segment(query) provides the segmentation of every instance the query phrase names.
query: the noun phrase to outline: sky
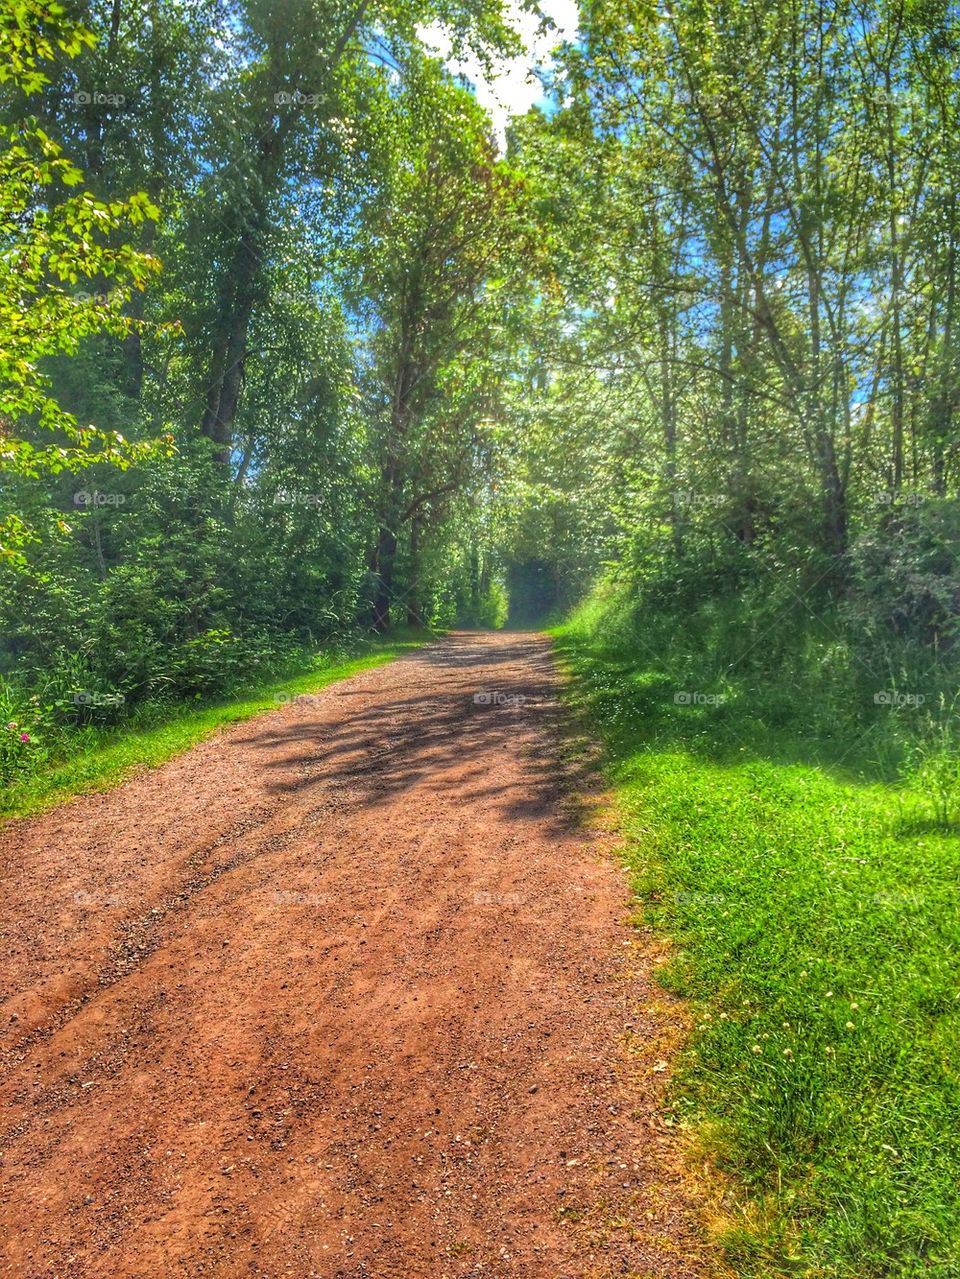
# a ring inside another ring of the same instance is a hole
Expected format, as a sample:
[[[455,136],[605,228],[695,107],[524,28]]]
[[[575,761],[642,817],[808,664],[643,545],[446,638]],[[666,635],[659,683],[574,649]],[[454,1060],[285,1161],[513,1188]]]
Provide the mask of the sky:
[[[498,140],[503,147],[506,125],[510,116],[523,113],[542,97],[541,86],[532,72],[534,67],[548,61],[551,49],[563,39],[572,40],[577,36],[578,12],[576,0],[539,0],[541,9],[556,23],[559,29],[538,33],[540,22],[536,15],[524,11],[516,0],[509,0],[507,10],[512,24],[519,33],[526,49],[524,54],[513,58],[496,60],[492,77],[487,76],[477,59],[471,55],[464,59],[447,58],[447,64],[453,72],[464,75],[473,85],[478,99],[491,115]],[[426,42],[442,54],[449,55],[450,42],[440,27],[434,26],[421,33]]]

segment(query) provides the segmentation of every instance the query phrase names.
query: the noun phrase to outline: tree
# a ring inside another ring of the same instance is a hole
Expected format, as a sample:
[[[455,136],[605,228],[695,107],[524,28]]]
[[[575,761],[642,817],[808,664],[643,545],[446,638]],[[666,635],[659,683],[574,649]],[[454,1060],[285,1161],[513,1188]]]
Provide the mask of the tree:
[[[386,629],[395,592],[398,551],[404,541],[408,572],[403,589],[411,614],[417,614],[419,561],[431,532],[469,484],[483,454],[485,425],[495,413],[503,370],[496,361],[506,333],[505,308],[525,274],[522,187],[506,163],[497,160],[485,117],[467,92],[450,83],[436,65],[423,60],[407,68],[403,90],[393,102],[393,167],[368,213],[356,260],[358,313],[364,331],[368,365],[363,378],[375,475],[371,501],[377,526],[368,564],[375,583],[372,622],[377,629]]]
[[[124,468],[147,451],[144,445],[130,445],[121,434],[81,425],[52,395],[42,361],[56,353],[75,354],[83,338],[102,331],[123,338],[135,325],[122,311],[132,292],[142,288],[159,263],[116,239],[116,233],[155,217],[157,211],[143,193],[106,204],[78,188],[84,175],[34,120],[26,120],[19,130],[7,125],[0,132],[0,429],[3,439],[0,468],[9,477],[35,478],[101,463]],[[88,40],[85,30],[63,21],[62,7],[33,0],[18,0],[5,11],[0,29],[0,81],[25,94],[35,93],[47,81],[42,65],[58,50],[74,57]],[[23,566],[22,545],[36,535],[15,512],[4,516],[2,554],[11,564]],[[77,294],[75,285],[87,280],[98,293]],[[52,185],[66,192],[50,205],[46,198]],[[54,434],[55,442],[43,444],[37,430]],[[101,292],[109,280],[114,286],[109,293]]]

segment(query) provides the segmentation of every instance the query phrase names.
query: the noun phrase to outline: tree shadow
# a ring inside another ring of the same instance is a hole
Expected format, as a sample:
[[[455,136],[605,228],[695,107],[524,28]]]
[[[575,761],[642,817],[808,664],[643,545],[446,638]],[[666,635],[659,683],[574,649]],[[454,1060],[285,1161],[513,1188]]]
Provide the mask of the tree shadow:
[[[893,832],[896,836],[906,839],[931,835],[946,838],[960,838],[960,820],[945,821],[928,817],[909,817],[897,823]]]
[[[881,760],[873,746],[886,738],[882,712],[872,716],[867,710],[858,722],[837,713],[828,731],[817,725],[805,712],[814,693],[801,687],[766,686],[759,682],[749,689],[734,690],[712,701],[720,682],[716,673],[707,671],[699,678],[655,667],[653,659],[638,660],[636,655],[611,652],[561,640],[557,648],[574,672],[566,695],[572,716],[596,733],[600,719],[606,756],[612,764],[635,759],[646,752],[675,750],[721,766],[765,763],[815,768],[842,784],[895,783],[898,779],[897,761]]]
[[[498,815],[511,820],[549,821],[552,830],[568,830],[584,821],[589,803],[582,793],[592,780],[586,764],[573,762],[562,749],[567,711],[558,695],[558,678],[548,642],[531,643],[531,635],[487,645],[477,643],[477,634],[457,632],[400,660],[391,667],[395,673],[415,660],[418,691],[373,697],[361,689],[330,690],[345,702],[343,715],[333,720],[305,705],[275,729],[262,727],[251,744],[269,755],[264,768],[286,775],[267,784],[276,795],[334,789],[347,805],[383,806],[417,788],[462,801],[495,805]],[[512,757],[515,767],[505,774],[494,766],[501,757]],[[351,703],[360,696],[369,699],[355,708]]]

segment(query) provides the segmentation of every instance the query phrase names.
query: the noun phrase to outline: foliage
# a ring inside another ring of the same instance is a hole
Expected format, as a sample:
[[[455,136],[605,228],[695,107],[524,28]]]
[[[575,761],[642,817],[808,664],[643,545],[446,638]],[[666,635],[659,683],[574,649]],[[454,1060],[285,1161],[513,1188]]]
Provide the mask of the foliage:
[[[196,744],[224,725],[239,722],[273,708],[291,696],[315,692],[331,683],[379,665],[423,643],[423,634],[400,631],[389,640],[364,641],[291,657],[285,672],[234,690],[232,699],[221,701],[198,700],[172,708],[164,704],[141,705],[120,727],[94,722],[66,731],[62,724],[51,723],[46,732],[51,746],[27,768],[0,773],[4,789],[0,816],[21,816],[41,811],[74,795],[114,787],[138,766],[155,766]],[[5,713],[17,700],[17,690],[0,683],[0,703]]]
[[[62,149],[32,118],[0,129],[0,431],[3,437],[0,470],[8,475],[34,478],[102,463],[124,468],[146,452],[143,446],[131,447],[120,433],[80,425],[49,391],[41,361],[55,353],[75,354],[84,338],[104,331],[120,337],[130,332],[131,322],[121,310],[132,289],[140,289],[158,265],[151,257],[116,241],[115,232],[157,216],[157,211],[143,193],[105,204],[86,192],[67,194],[83,180],[81,170],[64,156]],[[47,36],[45,27],[55,25],[64,11],[57,6],[20,0],[6,11],[0,30],[0,82],[17,84],[24,93],[36,92],[47,80],[40,63],[53,57],[56,49],[74,56],[93,38],[76,26],[64,23],[58,35]],[[24,567],[22,547],[39,535],[12,511],[0,525],[3,538],[0,553],[13,567]],[[79,295],[71,288],[80,281],[97,282],[102,290],[109,280],[118,286],[109,294]],[[60,442],[41,446],[29,437],[38,427],[55,433]],[[14,435],[15,424],[25,419],[33,428]],[[57,521],[60,532],[67,532],[63,520]]]

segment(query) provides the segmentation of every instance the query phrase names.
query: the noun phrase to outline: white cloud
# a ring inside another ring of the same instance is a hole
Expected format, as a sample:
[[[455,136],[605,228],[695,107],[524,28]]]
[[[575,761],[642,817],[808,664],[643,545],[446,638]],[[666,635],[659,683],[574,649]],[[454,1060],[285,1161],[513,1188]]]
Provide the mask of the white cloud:
[[[549,63],[551,50],[562,40],[574,40],[577,36],[579,15],[576,0],[540,0],[540,7],[553,21],[558,29],[539,30],[540,22],[536,16],[522,9],[516,0],[508,0],[508,18],[522,39],[525,52],[515,57],[496,59],[490,76],[472,54],[462,59],[451,58],[451,41],[441,26],[435,24],[420,31],[423,40],[443,58],[451,71],[466,77],[474,87],[477,99],[492,117],[496,134],[502,147],[508,118],[512,115],[525,113],[542,95],[541,87],[533,72],[534,68]]]

